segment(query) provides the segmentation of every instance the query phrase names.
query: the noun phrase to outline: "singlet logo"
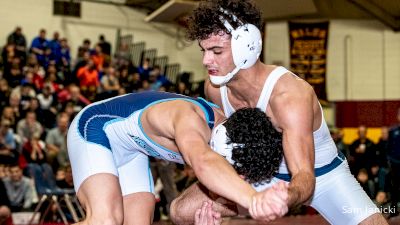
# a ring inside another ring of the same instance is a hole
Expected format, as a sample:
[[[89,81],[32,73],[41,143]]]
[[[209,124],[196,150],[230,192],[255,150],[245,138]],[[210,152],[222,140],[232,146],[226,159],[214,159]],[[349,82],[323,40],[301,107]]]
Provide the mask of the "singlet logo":
[[[138,137],[133,135],[128,134],[135,142],[137,144],[145,150],[150,156],[158,158],[162,158],[160,154],[145,142],[145,141]]]

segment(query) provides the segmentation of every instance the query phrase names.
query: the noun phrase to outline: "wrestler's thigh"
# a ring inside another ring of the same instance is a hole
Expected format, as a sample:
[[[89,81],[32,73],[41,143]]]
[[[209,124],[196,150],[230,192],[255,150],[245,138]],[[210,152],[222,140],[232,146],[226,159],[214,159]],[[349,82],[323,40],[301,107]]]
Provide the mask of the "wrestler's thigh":
[[[127,163],[119,167],[118,166],[119,181],[121,188],[123,197],[124,211],[125,212],[124,219],[124,224],[136,224],[140,225],[151,224],[155,206],[154,185],[148,156],[138,152],[135,158],[134,158]]]
[[[363,220],[360,224],[361,225],[387,225],[388,223],[386,219],[385,219],[381,213],[376,213]]]
[[[347,162],[343,162],[342,164],[327,174],[317,177],[315,190],[311,205],[313,207],[330,223],[339,225],[354,224],[359,224],[359,223],[375,213],[377,209],[375,205],[354,177],[350,172]]]

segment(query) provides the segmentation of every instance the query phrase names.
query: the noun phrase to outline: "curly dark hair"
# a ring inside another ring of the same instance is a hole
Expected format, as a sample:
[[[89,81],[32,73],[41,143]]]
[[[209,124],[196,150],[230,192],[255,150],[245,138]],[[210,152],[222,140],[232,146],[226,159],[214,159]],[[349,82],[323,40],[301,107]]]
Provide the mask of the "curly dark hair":
[[[210,35],[215,34],[219,34],[221,31],[228,32],[219,18],[221,14],[235,29],[240,25],[237,21],[235,22],[232,17],[232,14],[236,16],[241,22],[253,24],[261,30],[262,24],[262,19],[260,11],[251,0],[205,0],[200,3],[198,8],[194,10],[193,14],[188,18],[188,24],[187,35],[188,39],[193,40],[202,40],[207,39]],[[230,15],[226,15],[225,13],[221,12],[221,8],[227,11]]]
[[[234,160],[233,166],[238,173],[239,174],[244,176],[246,181],[256,186],[270,181],[272,177],[276,174],[283,157],[282,140],[282,134],[277,131],[273,126],[269,118],[259,108],[243,108],[238,110],[228,118],[224,125],[226,128],[229,140],[228,144],[235,143],[232,152],[232,160]]]

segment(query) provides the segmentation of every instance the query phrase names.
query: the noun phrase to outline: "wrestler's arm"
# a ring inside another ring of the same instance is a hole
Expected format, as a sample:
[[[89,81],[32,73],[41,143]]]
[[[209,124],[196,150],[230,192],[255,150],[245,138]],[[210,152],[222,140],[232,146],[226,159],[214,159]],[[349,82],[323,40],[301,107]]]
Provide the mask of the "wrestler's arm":
[[[190,107],[181,107],[178,114],[173,118],[174,122],[175,141],[178,147],[180,152],[184,158],[186,163],[191,166],[200,182],[205,185],[208,189],[237,203],[246,208],[251,207],[252,196],[257,193],[251,186],[238,176],[236,172],[230,164],[222,157],[213,151],[211,149],[208,145],[210,138],[211,132],[203,118]]]
[[[297,85],[296,90],[289,93],[286,92],[279,94],[270,100],[270,106],[277,123],[283,134],[283,140],[282,140],[285,159],[289,170],[292,176],[288,191],[289,196],[288,201],[288,206],[290,207],[305,203],[310,199],[314,191],[315,186],[314,163],[314,156],[313,125],[314,115],[313,110],[314,92],[309,85]]]

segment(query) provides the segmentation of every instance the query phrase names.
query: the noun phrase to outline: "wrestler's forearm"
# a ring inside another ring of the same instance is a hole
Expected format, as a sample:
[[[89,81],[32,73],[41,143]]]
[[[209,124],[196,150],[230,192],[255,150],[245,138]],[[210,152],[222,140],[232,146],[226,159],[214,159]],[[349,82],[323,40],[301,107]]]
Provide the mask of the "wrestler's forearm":
[[[311,198],[315,188],[315,177],[313,173],[300,171],[292,177],[291,181],[289,185],[288,194],[289,194],[288,205],[290,207],[294,207],[303,204],[307,203]]]
[[[231,165],[229,165],[227,161],[214,152],[210,151],[200,157],[192,166],[200,182],[213,192],[219,195],[237,203],[246,209],[249,208],[252,200],[252,197],[256,192],[251,186],[238,176],[236,172]]]

